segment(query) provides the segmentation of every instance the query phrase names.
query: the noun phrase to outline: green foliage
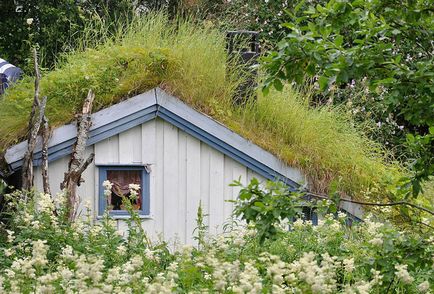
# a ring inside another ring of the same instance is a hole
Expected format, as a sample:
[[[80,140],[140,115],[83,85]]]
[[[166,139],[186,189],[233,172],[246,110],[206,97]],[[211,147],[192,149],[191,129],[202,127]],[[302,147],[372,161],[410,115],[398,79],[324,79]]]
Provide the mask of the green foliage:
[[[197,214],[196,222],[197,226],[193,232],[198,234],[193,237],[198,242],[198,246],[205,246],[205,238],[208,227],[205,223],[205,217],[208,216],[203,213],[202,203],[200,200],[199,203]]]
[[[434,175],[434,146],[434,126],[430,126],[428,134],[423,136],[419,135],[415,136],[411,134],[407,134],[407,141],[408,147],[417,157],[412,160],[411,164],[412,168],[415,172],[414,177],[410,179],[413,189],[412,189],[414,198],[421,192],[423,192],[423,188],[422,184],[423,180],[430,178],[430,176]]]
[[[284,23],[287,17],[287,10],[291,11],[300,5],[309,6],[302,1],[291,1],[271,0],[267,1],[261,0],[252,0],[248,1],[238,0],[225,1],[221,0],[205,0],[201,5],[203,11],[200,16],[209,21],[218,27],[227,30],[249,30],[259,32],[260,47],[263,52],[270,49],[274,49],[277,43],[284,35],[281,24]],[[309,3],[314,4],[322,0],[313,0]]]
[[[74,49],[78,40],[82,37],[82,33],[87,23],[99,18],[109,23],[121,17],[128,20],[132,15],[134,7],[132,1],[107,1],[97,0],[85,1],[65,0],[60,1],[46,0],[17,0],[13,1],[1,1],[0,6],[0,25],[6,32],[0,36],[0,49],[1,57],[16,65],[21,67],[27,72],[32,73],[31,47],[37,44],[42,55],[42,65],[48,67],[53,66],[61,53],[68,52]],[[27,19],[33,19],[32,24],[27,24]]]
[[[169,248],[166,244],[147,238],[136,213],[130,209],[132,219],[128,220],[128,234],[122,237],[117,230],[116,222],[106,214],[101,220],[95,221],[88,213],[73,223],[65,222],[65,202],[64,194],[52,196],[36,192],[24,193],[17,191],[8,196],[9,204],[7,210],[10,222],[1,225],[0,246],[0,292],[5,293],[89,293],[163,293],[217,292],[222,293],[268,293],[272,292],[311,293],[426,293],[433,290],[434,278],[433,258],[434,246],[432,234],[400,230],[387,223],[383,223],[367,218],[365,222],[348,227],[345,223],[345,215],[326,215],[315,227],[308,221],[297,220],[292,225],[290,231],[281,229],[276,238],[260,243],[258,233],[249,228],[234,226],[226,232],[207,238],[201,248],[188,245],[181,248]]]
[[[399,123],[412,132],[422,136],[428,133],[428,127],[434,125],[433,77],[434,61],[431,42],[434,30],[433,23],[434,15],[431,4],[425,0],[400,2],[386,1],[343,1],[331,0],[315,6],[311,4],[307,10],[297,9],[288,12],[290,20],[282,25],[290,31],[279,43],[277,50],[263,59],[270,74],[264,85],[266,89],[276,84],[275,80],[291,80],[302,83],[307,75],[316,79],[319,91],[326,92],[347,84],[353,80],[357,82],[366,81],[368,89],[373,92],[384,94],[384,100],[380,102],[386,105],[383,122],[391,113]],[[426,161],[422,164],[413,166],[421,167],[427,171],[414,170],[417,175],[412,180],[418,182],[428,179],[432,161]],[[417,143],[425,145],[422,149],[427,150],[427,155],[411,154],[420,160],[432,156],[434,143],[429,136]],[[415,185],[414,192],[419,192],[419,188]]]
[[[290,192],[285,184],[281,182],[275,182],[267,181],[264,188],[260,187],[260,182],[254,177],[246,187],[238,180],[231,184],[232,187],[241,187],[237,200],[234,200],[235,204],[234,215],[246,221],[247,224],[253,224],[261,243],[268,239],[274,240],[277,238],[278,228],[283,221],[291,221],[301,214],[303,205],[302,193]]]

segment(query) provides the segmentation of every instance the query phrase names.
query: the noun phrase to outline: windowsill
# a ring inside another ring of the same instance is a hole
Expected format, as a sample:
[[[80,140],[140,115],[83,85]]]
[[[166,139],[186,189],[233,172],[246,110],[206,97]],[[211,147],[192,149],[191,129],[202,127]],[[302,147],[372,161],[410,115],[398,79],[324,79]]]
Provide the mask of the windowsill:
[[[111,214],[110,217],[111,219],[120,220],[125,219],[129,219],[132,217],[129,215],[121,215]],[[139,215],[139,218],[142,219],[152,219],[154,218],[153,215]],[[98,220],[103,219],[103,216],[99,215],[95,218]]]

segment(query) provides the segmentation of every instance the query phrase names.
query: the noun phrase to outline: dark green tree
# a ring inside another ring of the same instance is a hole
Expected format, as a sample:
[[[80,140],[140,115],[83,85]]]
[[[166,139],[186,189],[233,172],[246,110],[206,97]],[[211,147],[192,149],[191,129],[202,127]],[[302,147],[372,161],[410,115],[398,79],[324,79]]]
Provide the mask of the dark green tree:
[[[121,19],[127,20],[134,12],[134,1],[122,0],[92,0],[88,1],[70,0],[6,0],[0,2],[0,26],[2,30],[0,37],[0,56],[13,64],[21,67],[25,70],[30,69],[30,47],[37,45],[42,56],[42,64],[46,67],[52,67],[58,57],[59,53],[66,52],[73,49],[82,34],[86,24],[96,18],[109,22]]]

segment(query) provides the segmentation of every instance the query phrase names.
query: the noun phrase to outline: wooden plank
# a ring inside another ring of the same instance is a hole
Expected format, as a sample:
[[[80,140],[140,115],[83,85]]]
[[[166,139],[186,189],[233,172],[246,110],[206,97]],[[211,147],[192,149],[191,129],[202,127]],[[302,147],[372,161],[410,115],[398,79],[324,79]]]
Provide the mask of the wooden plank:
[[[128,229],[128,225],[125,220],[119,219],[117,221],[116,219],[118,230],[118,232],[125,238],[129,237],[128,236],[129,231]]]
[[[138,126],[126,131],[119,134],[119,163],[124,164],[138,164],[142,163],[141,157],[142,155],[142,140],[141,136],[142,134],[141,130],[141,126]]]
[[[155,119],[146,123],[142,124],[141,129],[141,137],[142,141],[141,143],[142,149],[142,153],[141,158],[142,156],[142,162],[145,164],[154,164],[156,161],[156,121]]]
[[[57,160],[49,164],[49,169],[48,167],[50,182],[50,186],[52,194],[55,195],[61,191],[60,189],[60,185],[63,181],[64,177],[64,173],[66,172],[68,168],[69,159],[68,157],[64,157],[62,158]],[[42,185],[41,183],[40,190],[43,191]],[[40,173],[40,169],[38,166],[38,171],[36,172]]]
[[[151,241],[155,241],[157,237],[157,235],[154,228],[154,219],[150,218],[151,219],[143,219],[141,223],[144,230],[146,234]]]
[[[164,237],[167,241],[173,241],[177,234],[178,230],[178,212],[179,207],[178,188],[178,129],[169,123],[164,122],[163,128],[164,144],[163,148],[164,150],[163,166],[164,174]]]
[[[194,244],[193,235],[193,231],[196,226],[196,216],[198,207],[201,197],[201,187],[200,183],[201,179],[201,142],[193,137],[188,135],[186,150],[187,154],[186,169],[186,190],[187,197],[186,206],[186,244]]]
[[[178,129],[178,193],[177,197],[179,202],[178,203],[178,221],[177,219],[178,227],[178,233],[181,243],[184,244],[186,243],[186,227],[187,223],[186,221],[187,187],[187,176],[188,178],[187,169],[187,138],[189,135],[182,131]]]
[[[118,135],[116,135],[99,142],[94,145],[95,155],[95,164],[97,165],[108,164],[115,164],[119,163],[119,139]]]
[[[246,185],[247,181],[247,168],[244,166],[236,162],[233,162],[233,177],[238,180],[239,179],[241,179],[241,183],[244,185]],[[233,201],[234,199],[235,201],[238,197],[239,192],[241,188],[239,187],[233,187],[232,194]]]
[[[253,170],[247,169],[247,183],[249,183],[254,177],[254,173],[251,171]]]
[[[152,167],[153,172],[155,175],[155,188],[155,210],[150,212],[154,216],[155,222],[155,231],[164,236],[164,217],[165,213],[164,208],[164,152],[164,122],[160,119],[156,119],[156,149],[156,161],[155,166]]]
[[[209,186],[210,184],[209,193],[209,232],[212,234],[216,234],[221,231],[222,225],[224,221],[224,155],[221,153],[213,149],[210,149],[210,167],[209,174],[210,172]]]
[[[210,156],[211,148],[207,145],[201,142],[200,171],[201,169],[200,178],[200,197],[202,208],[203,213],[207,215],[205,218],[205,224],[209,226],[209,212],[210,214],[209,208],[210,186]]]
[[[94,172],[94,190],[95,192],[93,196],[94,200],[93,211],[93,215],[95,219],[98,215],[99,211],[99,189],[103,189],[103,187],[99,187],[99,170],[95,165]],[[94,147],[95,149],[95,144]]]
[[[233,174],[234,163],[236,163],[234,160],[227,156],[224,156],[224,184],[223,182],[224,188],[224,209],[223,214],[225,222],[226,221],[231,218],[233,209],[233,204],[229,202],[226,201],[230,200],[233,200],[233,189],[230,185],[233,181],[237,179]]]
[[[153,120],[146,123],[142,124],[141,128],[142,150],[142,160],[143,164],[150,164],[150,215],[155,217],[157,208],[156,203],[157,199],[156,195],[157,191],[156,186],[157,179],[156,164],[157,153],[156,150],[157,145],[156,134],[156,120]],[[142,226],[152,240],[156,240],[155,220],[152,216],[152,218],[143,221]]]
[[[98,195],[98,190],[95,190],[95,164],[91,163],[83,173],[82,176],[83,181],[78,188],[78,192],[80,203],[77,212],[83,216],[87,216],[87,208],[84,206],[89,205],[91,209],[95,206],[95,199],[94,195]],[[93,145],[86,148],[85,153],[85,158],[89,158],[90,154],[94,152],[94,147]]]

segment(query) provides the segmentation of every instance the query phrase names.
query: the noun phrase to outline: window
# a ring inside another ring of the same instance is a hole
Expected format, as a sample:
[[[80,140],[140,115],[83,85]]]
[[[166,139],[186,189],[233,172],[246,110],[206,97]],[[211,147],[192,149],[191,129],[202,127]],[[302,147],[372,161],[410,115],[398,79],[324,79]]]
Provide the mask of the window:
[[[111,215],[128,215],[128,212],[124,209],[122,201],[122,196],[131,198],[129,185],[132,184],[141,185],[136,197],[131,199],[131,202],[140,215],[149,215],[149,203],[150,199],[149,190],[149,173],[146,166],[99,166],[99,215],[102,215],[107,208]],[[108,180],[112,184],[111,191],[111,195],[105,197],[103,183]]]

